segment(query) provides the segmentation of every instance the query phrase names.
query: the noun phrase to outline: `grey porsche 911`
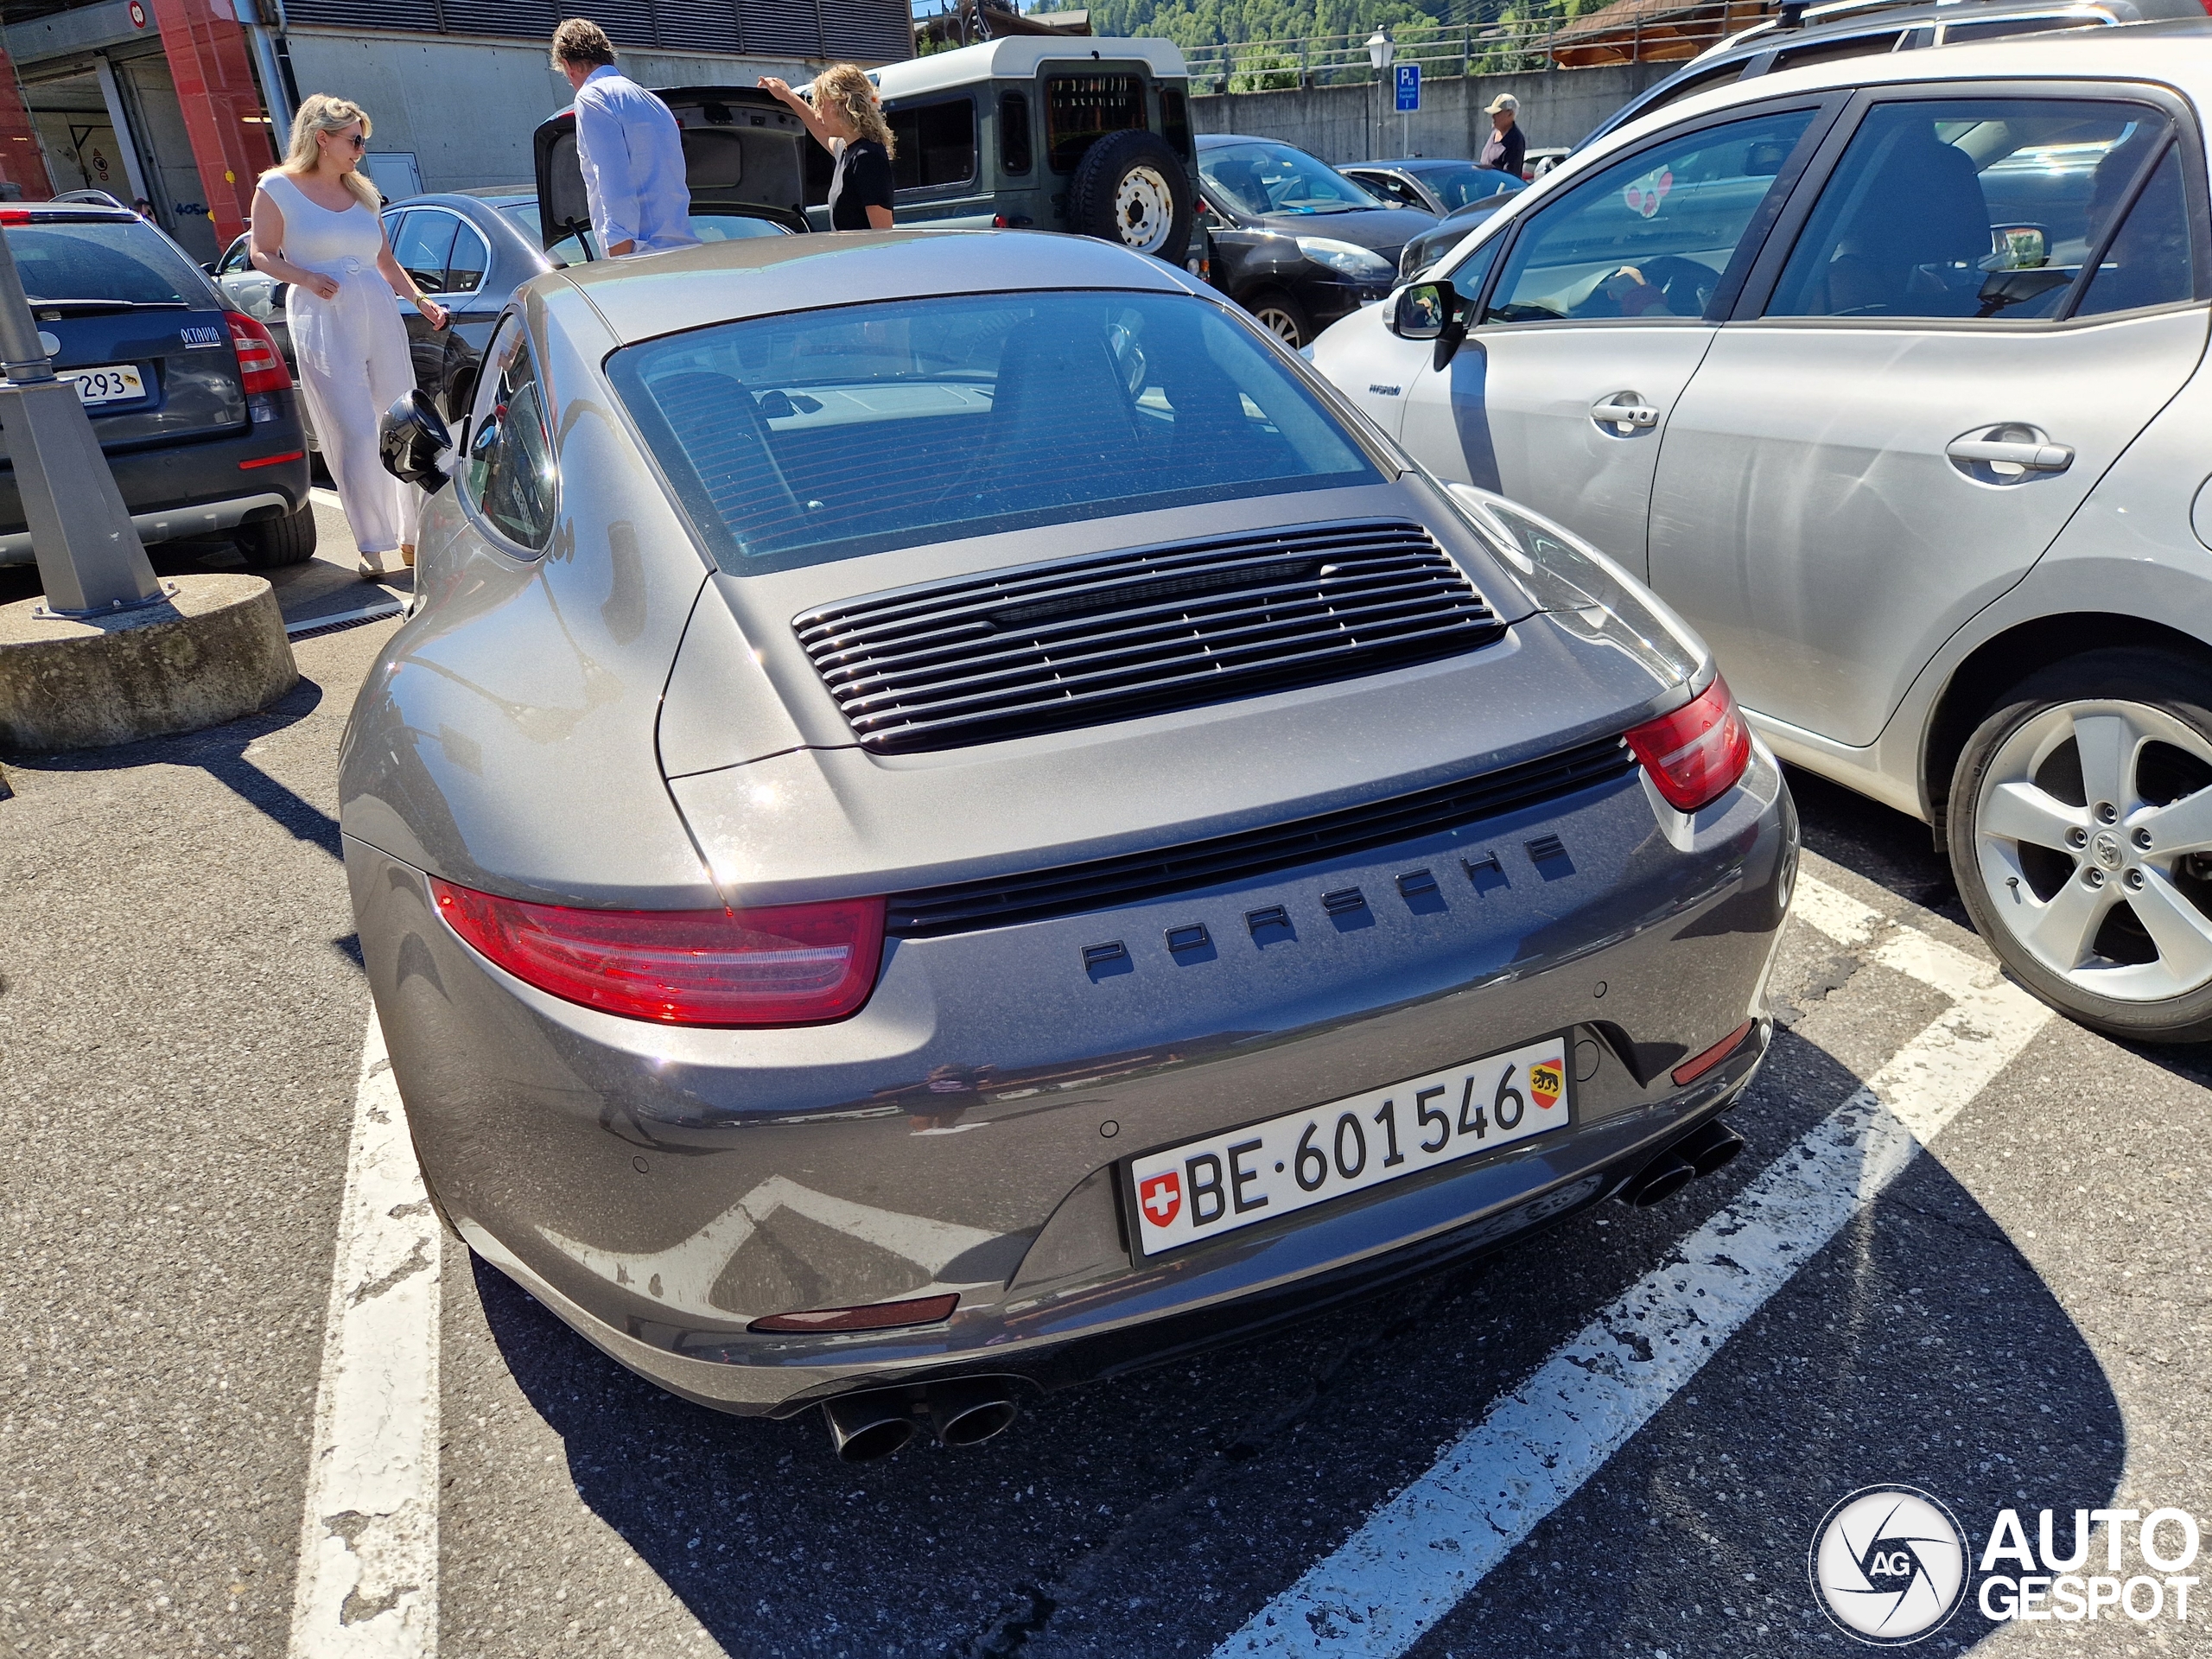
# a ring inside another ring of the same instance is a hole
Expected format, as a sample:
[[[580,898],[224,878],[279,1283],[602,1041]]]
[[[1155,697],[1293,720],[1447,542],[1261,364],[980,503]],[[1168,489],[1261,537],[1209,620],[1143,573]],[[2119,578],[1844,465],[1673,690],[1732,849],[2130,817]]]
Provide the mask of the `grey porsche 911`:
[[[458,429],[402,404],[385,423],[392,469],[435,486],[418,543],[419,599],[362,689],[341,753],[342,832],[361,947],[424,1176],[458,1236],[619,1362],[695,1402],[779,1419],[819,1407],[846,1458],[893,1452],[918,1431],[961,1445],[1004,1428],[1026,1397],[1255,1332],[1523,1236],[1612,1196],[1653,1202],[1743,1144],[1720,1122],[1766,1052],[1763,986],[1796,868],[1796,818],[1781,777],[1688,627],[1600,553],[1509,502],[1426,476],[1297,359],[1195,278],[1103,242],[1028,232],[892,232],[753,239],[546,273],[518,291]]]

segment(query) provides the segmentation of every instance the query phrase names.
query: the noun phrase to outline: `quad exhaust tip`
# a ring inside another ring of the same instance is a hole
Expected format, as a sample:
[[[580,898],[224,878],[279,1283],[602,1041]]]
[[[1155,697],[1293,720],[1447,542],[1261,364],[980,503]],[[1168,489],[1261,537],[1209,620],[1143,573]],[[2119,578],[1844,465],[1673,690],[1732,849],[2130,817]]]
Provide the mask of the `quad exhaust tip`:
[[[1716,1120],[1710,1120],[1664,1149],[1623,1184],[1618,1196],[1637,1208],[1649,1208],[1672,1196],[1692,1179],[1713,1173],[1732,1161],[1742,1150],[1745,1143],[1742,1136]]]
[[[954,1449],[979,1444],[1009,1427],[1020,1413],[1011,1384],[1001,1378],[962,1379],[919,1388],[884,1389],[845,1395],[824,1402],[822,1409],[836,1456],[849,1463],[871,1461],[902,1451],[925,1427],[940,1445]]]

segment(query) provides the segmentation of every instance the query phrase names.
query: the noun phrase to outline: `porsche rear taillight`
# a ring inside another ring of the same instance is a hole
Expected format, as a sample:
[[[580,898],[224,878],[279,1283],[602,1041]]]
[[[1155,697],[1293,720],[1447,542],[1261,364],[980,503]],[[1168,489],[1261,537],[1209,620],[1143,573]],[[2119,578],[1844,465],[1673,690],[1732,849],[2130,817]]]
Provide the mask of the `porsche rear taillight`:
[[[1627,732],[1625,740],[1663,798],[1680,811],[1694,811],[1720,797],[1741,778],[1751,757],[1749,729],[1723,678],[1717,675],[1707,690],[1687,706]]]
[[[244,314],[233,311],[226,313],[245,393],[249,395],[289,390],[294,383],[271,334],[263,324]]]
[[[434,879],[430,886],[439,912],[462,939],[517,978],[558,997],[628,1018],[696,1027],[796,1026],[838,1020],[859,1010],[872,991],[884,937],[885,902],[880,897],[769,908],[667,912],[594,910],[511,900]]]

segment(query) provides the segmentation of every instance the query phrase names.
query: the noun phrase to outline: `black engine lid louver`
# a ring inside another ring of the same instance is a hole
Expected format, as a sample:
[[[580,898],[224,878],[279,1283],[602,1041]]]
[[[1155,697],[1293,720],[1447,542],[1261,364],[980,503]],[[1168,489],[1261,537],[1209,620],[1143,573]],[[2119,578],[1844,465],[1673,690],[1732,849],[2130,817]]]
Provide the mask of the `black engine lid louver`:
[[[1487,822],[1626,779],[1637,764],[1620,736],[1610,736],[1466,779],[1317,816],[1160,849],[893,894],[888,900],[887,931],[900,938],[928,938],[1080,914],[1262,876],[1447,833],[1479,830]]]
[[[1308,524],[984,573],[943,583],[844,601],[794,618],[798,637],[864,748],[886,753],[938,750],[1087,726],[1354,677],[1467,652],[1496,640],[1505,628],[1426,530],[1410,522],[1381,520]]]

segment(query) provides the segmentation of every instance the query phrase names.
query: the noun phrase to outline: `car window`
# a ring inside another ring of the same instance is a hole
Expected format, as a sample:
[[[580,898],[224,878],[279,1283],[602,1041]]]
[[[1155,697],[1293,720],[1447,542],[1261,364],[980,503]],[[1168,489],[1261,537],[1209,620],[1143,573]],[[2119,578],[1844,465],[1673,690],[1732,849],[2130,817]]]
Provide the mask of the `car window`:
[[[1026,175],[1033,166],[1033,143],[1028,97],[1021,92],[1006,92],[1000,96],[998,138],[1001,170],[1007,175]]]
[[[1411,185],[1389,174],[1357,169],[1347,169],[1345,175],[1378,197],[1397,205],[1425,209],[1425,206],[1418,194]]]
[[[1703,317],[1742,238],[1815,113],[1799,109],[1701,128],[1650,146],[1594,175],[1534,213],[1522,228],[1482,321],[1495,323],[1622,318]]]
[[[242,273],[251,269],[251,238],[241,237],[235,240],[225,255],[218,268],[218,275],[225,276]]]
[[[971,97],[963,96],[917,105],[908,105],[887,111],[887,119],[894,139],[893,164],[894,189],[902,191],[969,182],[975,178],[976,156],[975,105]]]
[[[893,548],[1211,501],[1375,482],[1380,475],[1345,431],[1252,327],[1213,302],[1183,294],[1069,291],[901,300],[739,321],[626,346],[610,358],[607,371],[699,531],[724,569],[741,574],[820,563]]]
[[[747,214],[692,212],[688,221],[692,232],[702,243],[790,234],[789,227],[773,220]],[[559,239],[547,251],[549,258],[565,264],[580,264],[605,257],[599,251],[595,233],[587,231]]]
[[[2111,24],[2117,21],[2100,14],[2076,14],[1946,23],[1942,30],[1942,43],[1952,44]]]
[[[1890,53],[1897,49],[1904,31],[1894,29],[1839,38],[1826,38],[1777,51],[1767,72],[1773,73],[1850,59]]]
[[[2080,283],[2083,268],[2144,172],[2168,143],[2171,123],[2158,109],[2115,100],[1951,99],[1878,104],[1867,112],[1821,191],[1765,310],[1770,316],[2007,320],[2062,315]]]
[[[2178,147],[2170,145],[2098,264],[2075,315],[2084,316],[2190,301],[2195,296],[2196,284],[2184,180]]]
[[[1516,175],[1495,169],[1470,166],[1427,169],[1421,175],[1423,184],[1440,200],[1447,214],[1474,203],[1489,200],[1498,195],[1516,193],[1524,182]]]
[[[465,222],[459,222],[447,269],[446,292],[458,294],[476,292],[482,287],[489,264],[489,247],[480,232]]]
[[[119,300],[138,304],[212,304],[207,277],[162,232],[143,220],[11,225],[5,233],[29,297],[36,302],[81,299]]]
[[[1736,58],[1665,86],[1663,96],[1654,98],[1650,102],[1607,123],[1605,131],[1626,124],[1627,120],[1675,103],[1716,86],[1739,79],[1746,65],[1745,59]]]
[[[1186,96],[1179,88],[1162,87],[1160,92],[1162,136],[1177,156],[1187,162],[1193,155]]]
[[[1450,272],[1449,280],[1470,308],[1479,302],[1483,287],[1497,261],[1499,251],[1509,239],[1507,234],[1494,234]]]
[[[539,550],[550,539],[556,502],[556,481],[540,381],[519,319],[510,317],[486,356],[474,413],[465,437],[466,455],[461,474],[462,493],[502,534],[523,547]]]
[[[1372,208],[1377,199],[1355,182],[1303,151],[1285,144],[1256,142],[1209,148],[1199,152],[1200,175],[1208,189],[1250,218],[1272,213],[1318,215]]]
[[[423,292],[435,294],[446,290],[447,274],[459,221],[454,216],[442,212],[419,210],[403,214],[397,229],[391,234],[393,251],[399,264]]]
[[[1097,137],[1114,131],[1144,128],[1147,125],[1143,79],[1137,74],[1048,75],[1046,81],[1047,160],[1052,171],[1071,173],[1083,154]]]

